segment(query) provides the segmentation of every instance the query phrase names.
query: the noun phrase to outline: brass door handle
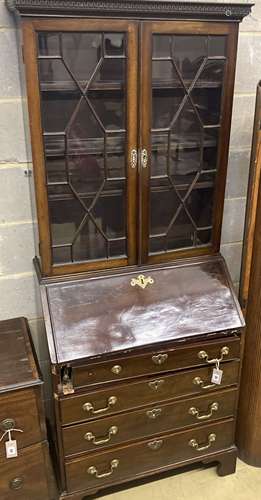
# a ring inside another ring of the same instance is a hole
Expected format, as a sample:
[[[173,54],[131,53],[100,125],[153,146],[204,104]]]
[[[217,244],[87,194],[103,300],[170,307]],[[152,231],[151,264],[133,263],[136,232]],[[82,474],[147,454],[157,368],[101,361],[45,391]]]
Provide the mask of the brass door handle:
[[[94,466],[90,466],[88,469],[88,474],[94,475],[99,479],[108,477],[112,475],[114,471],[119,465],[119,460],[117,459],[113,459],[111,462],[110,467],[110,471],[105,473],[99,474],[96,467]]]
[[[111,426],[108,431],[108,435],[107,437],[99,438],[97,439],[95,435],[91,432],[87,432],[84,436],[84,439],[88,441],[92,441],[94,445],[101,445],[106,443],[110,441],[111,437],[117,434],[118,430],[118,427],[116,426]]]
[[[93,404],[89,402],[85,403],[82,407],[83,410],[92,414],[98,414],[103,413],[107,411],[113,406],[117,403],[117,397],[113,396],[112,396],[108,398],[108,402],[106,407],[99,409],[95,410]]]
[[[216,434],[212,433],[208,435],[208,444],[204,445],[200,445],[196,440],[197,439],[191,439],[188,444],[191,447],[198,451],[202,451],[206,450],[211,447],[212,443],[214,443],[216,440]]]
[[[218,387],[214,384],[208,384],[204,385],[204,383],[202,379],[198,376],[193,379],[193,384],[198,385],[202,388],[200,389],[210,389],[214,387]]]
[[[222,362],[225,355],[226,357],[229,353],[229,348],[226,346],[225,346],[221,348],[220,353],[220,358],[217,358],[209,359],[209,357],[206,351],[203,350],[198,352],[198,358],[205,361],[209,364],[216,364],[221,362],[221,360]]]
[[[166,362],[168,358],[168,354],[166,353],[163,354],[153,355],[152,358],[153,363],[157,365],[161,365],[165,363]]]
[[[207,414],[200,415],[200,410],[194,407],[191,407],[188,412],[190,415],[195,416],[197,420],[205,420],[210,419],[214,412],[218,411],[219,407],[218,403],[216,401],[209,406],[209,413]]]

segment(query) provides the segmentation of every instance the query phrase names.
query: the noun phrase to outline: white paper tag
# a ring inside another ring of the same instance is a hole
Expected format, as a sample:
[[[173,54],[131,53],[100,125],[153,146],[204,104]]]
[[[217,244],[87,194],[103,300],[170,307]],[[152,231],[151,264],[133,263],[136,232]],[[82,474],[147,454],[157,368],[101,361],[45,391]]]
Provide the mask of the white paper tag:
[[[212,374],[211,382],[217,385],[220,385],[222,380],[223,372],[223,371],[218,368],[214,368]]]
[[[6,455],[7,459],[12,458],[14,458],[18,456],[17,447],[17,441],[15,440],[8,440],[10,441],[6,441],[5,445],[6,449]]]

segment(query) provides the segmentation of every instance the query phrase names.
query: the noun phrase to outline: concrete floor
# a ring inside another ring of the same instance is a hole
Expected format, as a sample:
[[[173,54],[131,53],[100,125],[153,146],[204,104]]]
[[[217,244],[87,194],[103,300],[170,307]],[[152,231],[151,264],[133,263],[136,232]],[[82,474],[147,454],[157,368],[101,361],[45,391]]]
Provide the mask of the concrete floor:
[[[204,469],[196,469],[156,481],[116,493],[104,496],[104,500],[208,500],[261,500],[261,469],[249,466],[238,460],[236,474],[231,475],[224,477],[219,477],[216,473],[215,467]]]

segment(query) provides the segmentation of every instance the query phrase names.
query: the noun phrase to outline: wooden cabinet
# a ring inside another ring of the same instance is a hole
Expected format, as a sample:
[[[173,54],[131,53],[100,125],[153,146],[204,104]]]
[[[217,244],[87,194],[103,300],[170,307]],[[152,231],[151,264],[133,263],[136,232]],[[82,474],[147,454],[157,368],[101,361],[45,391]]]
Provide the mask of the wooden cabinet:
[[[23,317],[0,322],[0,378],[1,382],[0,393],[0,496],[2,500],[27,500],[31,498],[35,500],[55,500],[55,493],[47,440],[41,388],[43,383],[32,344],[27,322]]]
[[[25,67],[27,82],[39,226],[41,269],[42,275],[57,275],[131,265],[163,262],[183,257],[215,253],[219,248],[225,184],[237,40],[237,23],[179,19],[158,20],[136,19],[111,19],[98,17],[94,19],[25,18],[22,23]],[[219,5],[218,21],[224,12]]]
[[[72,1],[14,0],[8,4],[20,14],[33,160],[33,167],[39,230],[39,255],[35,262],[39,280],[50,355],[55,408],[54,435],[61,499],[81,500],[97,490],[192,463],[217,461],[220,476],[234,472],[236,457],[234,439],[243,339],[244,321],[224,262],[219,253],[236,57],[238,23],[250,10],[251,4],[160,0],[103,0]],[[217,369],[220,378],[215,382],[213,369]]]
[[[142,286],[138,271],[119,271],[103,277],[79,278],[42,284],[42,297],[51,358],[56,418],[57,445],[61,480],[62,498],[82,499],[94,491],[190,463],[201,461],[218,461],[220,475],[234,472],[236,455],[234,440],[243,339],[242,332],[244,321],[222,257],[205,257],[195,262],[188,261],[161,267],[151,266],[146,274],[146,287]],[[219,385],[213,382],[213,369],[218,367],[223,371]]]

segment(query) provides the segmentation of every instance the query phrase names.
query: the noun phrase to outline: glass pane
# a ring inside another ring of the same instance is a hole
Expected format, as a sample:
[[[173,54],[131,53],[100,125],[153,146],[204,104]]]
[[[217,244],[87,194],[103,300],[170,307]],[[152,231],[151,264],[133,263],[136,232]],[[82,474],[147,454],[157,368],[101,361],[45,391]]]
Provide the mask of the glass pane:
[[[106,160],[107,177],[110,181],[115,178],[122,178],[126,176],[125,165],[125,134],[108,135],[106,141],[106,153],[107,151]]]
[[[73,73],[74,77],[81,86],[85,88],[95,71],[102,55],[102,34],[98,33],[78,33],[73,32],[69,33],[63,33],[61,36],[61,50],[64,64],[68,67],[71,73]]]
[[[57,33],[45,33],[43,32],[38,34],[38,47],[39,55],[48,56],[60,56],[59,37]]]
[[[151,235],[155,236],[158,235],[166,235],[169,226],[171,222],[172,217],[175,213],[179,205],[179,198],[171,188],[169,184],[164,182],[160,185],[156,187],[151,187],[151,225],[150,223],[151,231]]]
[[[209,36],[208,39],[208,56],[211,57],[226,57],[226,51],[227,41],[226,37],[221,35],[216,35],[218,36]]]
[[[207,189],[208,188],[197,189],[195,188],[191,193],[185,203],[186,207],[189,211],[194,222],[197,227],[202,229],[211,226],[212,218],[213,193],[213,188]]]
[[[185,82],[187,87],[189,86],[191,82],[195,77],[201,66],[204,60],[207,56],[208,44],[208,37],[204,36],[172,36],[171,54],[180,73],[184,82]]]
[[[68,186],[66,186],[53,188],[48,190],[49,196],[49,213],[52,230],[52,242],[53,246],[71,244],[76,231],[80,225],[85,215],[85,211],[81,204],[73,196]]]
[[[44,132],[51,133],[56,133],[64,132],[72,116],[76,106],[80,98],[80,94],[78,92],[70,93],[71,94],[56,92],[42,92],[42,122]]]
[[[121,57],[119,56],[124,56],[125,52],[125,48],[124,43],[125,43],[124,36],[122,33],[105,33],[104,36],[104,47],[105,57],[108,56],[116,56]]]
[[[64,33],[38,33],[39,60],[38,60],[44,140],[52,245],[52,255],[54,264],[112,258],[127,255],[126,172],[125,162],[126,124],[126,96],[125,59],[126,55],[125,34],[119,33],[77,33],[68,32]]]
[[[224,75],[226,59],[226,37],[222,36],[180,35],[153,35],[152,76],[152,120],[151,143],[152,159],[150,177],[150,253],[165,252],[198,246],[207,245],[211,242],[213,219],[213,202],[218,161],[219,135]]]
[[[97,115],[97,117],[103,129],[110,130],[125,129],[124,102],[121,94],[117,92],[113,92],[113,96],[111,91],[104,92],[90,92],[89,101],[94,111]]]
[[[102,220],[102,228],[108,239],[113,240],[113,239],[125,236],[125,205],[124,201],[126,194],[123,188],[124,184],[122,181],[115,181],[112,187],[110,183],[109,187],[105,185],[93,208],[92,212],[95,219]]]

